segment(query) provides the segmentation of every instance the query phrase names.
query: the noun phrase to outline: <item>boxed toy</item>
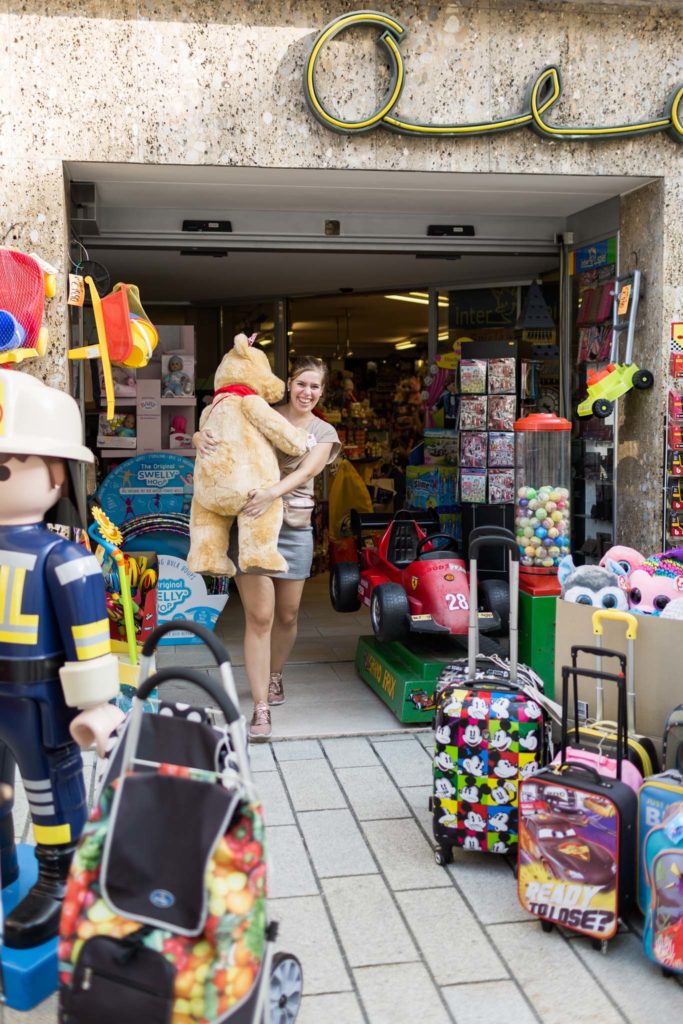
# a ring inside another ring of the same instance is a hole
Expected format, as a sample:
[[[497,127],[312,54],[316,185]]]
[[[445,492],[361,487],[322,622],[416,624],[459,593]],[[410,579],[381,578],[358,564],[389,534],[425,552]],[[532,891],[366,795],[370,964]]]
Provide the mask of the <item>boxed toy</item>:
[[[510,503],[514,501],[514,471],[511,467],[510,469],[491,469],[489,472],[488,484],[489,488],[489,496],[488,500],[490,504],[499,504]]]
[[[440,532],[446,533],[453,537],[456,543],[460,544],[462,539],[462,532],[461,512],[439,512],[440,528]]]
[[[515,442],[514,432],[493,432],[488,434],[488,465],[491,467],[510,467],[514,466]]]
[[[461,465],[468,467],[478,467],[485,468],[487,464],[487,441],[488,435],[484,432],[471,432],[467,433],[463,432],[461,435]]]
[[[487,426],[487,396],[462,396],[460,404],[460,430],[464,431],[473,430],[486,430]]]
[[[486,503],[487,479],[487,471],[483,468],[463,468],[461,472],[461,501],[465,503]]]
[[[137,445],[136,426],[136,420],[135,413],[130,412],[123,414],[116,414],[109,421],[104,413],[99,415],[97,442],[98,447],[127,448],[135,449]]]
[[[683,395],[677,392],[670,390],[668,396],[668,407],[670,420],[676,423],[681,423],[683,420]]]
[[[163,354],[161,360],[161,393],[163,398],[174,397],[186,397],[194,394],[194,356],[184,351],[170,351]]]
[[[451,431],[442,431],[434,429],[426,429],[424,433],[424,464],[429,465],[443,465],[458,466],[459,440],[458,435]]]
[[[516,390],[516,361],[514,357],[503,357],[501,358],[493,358],[488,361],[488,375],[489,383],[488,390],[490,394],[514,394]]]
[[[411,508],[418,509],[436,508],[445,510],[454,508],[457,504],[458,474],[458,467],[431,465],[413,466],[409,465],[406,468],[406,505]]]
[[[475,359],[462,359],[460,363],[460,390],[462,394],[485,394],[487,389],[486,384],[487,375],[486,368],[486,361]]]
[[[679,451],[683,450],[683,424],[674,422],[670,422],[668,426],[668,447],[673,451]]]
[[[495,395],[488,398],[488,429],[496,431],[512,431],[516,417],[516,397],[513,395]]]
[[[114,390],[114,394],[116,398],[136,398],[137,388],[136,371],[123,366],[112,365],[111,368]],[[104,397],[105,391],[104,376],[102,370],[101,364],[99,364],[99,377],[100,395]]]

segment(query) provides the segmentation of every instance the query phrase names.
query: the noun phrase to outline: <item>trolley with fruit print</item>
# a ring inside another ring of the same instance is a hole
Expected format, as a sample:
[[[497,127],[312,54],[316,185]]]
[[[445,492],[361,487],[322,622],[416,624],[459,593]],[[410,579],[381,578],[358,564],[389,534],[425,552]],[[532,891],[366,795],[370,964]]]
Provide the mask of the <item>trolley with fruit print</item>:
[[[238,1024],[293,1024],[302,995],[302,971],[296,956],[272,951],[278,927],[267,919],[264,827],[248,761],[245,722],[240,712],[229,656],[213,634],[196,622],[174,621],[161,625],[144,643],[140,665],[140,681],[132,709],[111,752],[99,795],[74,856],[62,912],[59,948],[60,1024]],[[221,683],[194,669],[170,666],[150,675],[148,670],[158,641],[170,630],[183,629],[198,635],[216,658]],[[206,692],[225,717],[225,726],[212,725],[204,709],[161,704],[159,715],[142,715],[148,692],[171,681],[194,684]]]

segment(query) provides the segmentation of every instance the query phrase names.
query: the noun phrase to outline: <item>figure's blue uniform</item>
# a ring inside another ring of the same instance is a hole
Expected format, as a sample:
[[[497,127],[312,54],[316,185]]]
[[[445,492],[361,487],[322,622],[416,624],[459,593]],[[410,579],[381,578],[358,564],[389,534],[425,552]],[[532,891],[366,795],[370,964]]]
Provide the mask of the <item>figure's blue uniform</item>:
[[[27,795],[37,844],[56,846],[76,841],[86,820],[87,811],[80,750],[69,734],[69,724],[78,712],[65,704],[58,669],[66,662],[86,661],[110,653],[109,625],[106,612],[103,579],[98,561],[77,544],[66,541],[40,524],[20,526],[0,526],[0,780],[14,784],[14,761],[17,763]],[[4,817],[12,808],[5,806],[2,812]]]

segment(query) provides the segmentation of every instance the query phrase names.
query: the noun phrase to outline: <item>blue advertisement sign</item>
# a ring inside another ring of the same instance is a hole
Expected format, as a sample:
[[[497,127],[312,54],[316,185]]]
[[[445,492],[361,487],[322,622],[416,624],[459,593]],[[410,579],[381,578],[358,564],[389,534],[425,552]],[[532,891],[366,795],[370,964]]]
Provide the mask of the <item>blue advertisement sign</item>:
[[[616,262],[616,238],[609,238],[578,249],[572,254],[574,263],[573,273],[578,274],[612,264]]]
[[[194,460],[169,452],[154,452],[139,455],[124,461],[105,478],[94,496],[110,519],[120,528],[124,536],[123,550],[151,549],[163,553],[185,557],[189,546],[189,517],[193,491]]]

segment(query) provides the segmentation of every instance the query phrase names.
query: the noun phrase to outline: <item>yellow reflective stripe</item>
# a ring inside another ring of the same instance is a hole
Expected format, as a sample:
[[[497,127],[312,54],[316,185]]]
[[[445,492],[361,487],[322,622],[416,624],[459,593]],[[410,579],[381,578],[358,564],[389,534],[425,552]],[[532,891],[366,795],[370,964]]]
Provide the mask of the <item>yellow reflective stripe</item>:
[[[0,621],[4,621],[6,596],[8,591],[8,585],[10,569],[9,565],[3,564],[0,567]]]
[[[27,569],[14,565],[2,564],[0,568],[0,624],[6,628],[0,630],[0,641],[28,645],[36,645],[38,638],[38,631],[39,619],[37,614],[25,614],[21,612],[21,607]],[[7,608],[7,597],[9,593],[9,608]]]
[[[50,845],[59,845],[71,842],[72,837],[70,824],[66,823],[61,825],[51,826],[33,825],[34,836],[37,844]]]
[[[107,618],[90,623],[81,625],[74,625],[72,628],[72,635],[76,641],[84,638],[88,638],[99,635],[104,631],[108,632],[108,620]]]
[[[72,634],[76,650],[77,660],[89,660],[110,653],[111,649],[108,618],[91,623],[72,626]]]
[[[91,644],[82,646],[78,645],[76,649],[77,661],[90,660],[111,653],[110,639],[107,636],[106,640],[102,640]]]

